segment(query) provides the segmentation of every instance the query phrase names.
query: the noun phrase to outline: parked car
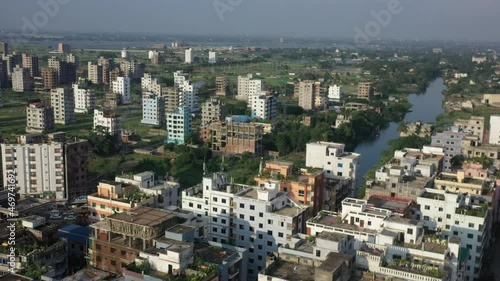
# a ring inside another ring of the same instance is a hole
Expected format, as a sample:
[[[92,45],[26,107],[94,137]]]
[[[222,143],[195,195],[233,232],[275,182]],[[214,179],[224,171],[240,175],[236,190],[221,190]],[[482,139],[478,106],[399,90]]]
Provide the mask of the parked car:
[[[51,214],[50,217],[50,219],[62,219],[62,216],[59,214]]]
[[[65,217],[64,216],[64,220],[75,220],[76,218],[76,216],[74,215],[69,215]]]

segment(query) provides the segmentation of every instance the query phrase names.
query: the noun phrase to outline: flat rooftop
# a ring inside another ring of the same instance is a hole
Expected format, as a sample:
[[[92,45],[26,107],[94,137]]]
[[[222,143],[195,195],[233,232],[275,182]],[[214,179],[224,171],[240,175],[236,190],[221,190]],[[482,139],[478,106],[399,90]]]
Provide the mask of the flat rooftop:
[[[1,277],[0,276],[0,281],[24,281],[35,280],[31,278],[16,274],[8,274]]]
[[[166,230],[166,231],[178,234],[183,234],[194,229],[195,228],[190,226],[178,224]]]
[[[445,197],[444,194],[437,193],[425,191],[419,197],[436,200],[445,201]]]
[[[274,264],[266,269],[264,274],[272,277],[279,278],[283,280],[294,281],[315,281],[315,271],[314,267],[302,264],[298,264],[281,260],[274,262]]]
[[[398,212],[402,212],[407,209],[410,204],[411,200],[400,199],[396,201],[395,197],[394,200],[383,198],[379,196],[372,196],[368,199],[368,203],[378,208],[388,209],[389,210]]]
[[[386,218],[386,221],[396,222],[398,223],[410,225],[414,225],[423,226],[423,222],[421,222],[417,220],[411,219],[393,215]]]
[[[194,248],[194,252],[196,256],[200,258],[204,261],[211,264],[215,264],[219,265],[228,258],[236,253],[236,251],[220,247],[213,246],[205,243],[195,243]]]
[[[167,238],[162,237],[162,238],[155,239],[159,242],[167,244],[167,247],[164,249],[151,248],[146,250],[147,253],[149,250],[154,251],[150,253],[155,253],[155,250],[154,249],[158,250],[156,253],[165,253],[168,251],[177,252],[175,253],[180,253],[194,246],[190,243],[175,240]]]
[[[338,242],[345,238],[347,238],[348,235],[344,234],[328,232],[326,231],[324,231],[320,233],[320,234],[317,238],[331,241]]]
[[[298,207],[294,207],[286,206],[282,208],[274,211],[271,213],[283,216],[292,217],[294,217],[300,214],[305,210]]]
[[[349,261],[354,259],[354,256],[347,255],[333,252],[332,252],[328,254],[327,259],[317,268],[329,272],[333,272],[337,270],[344,262]]]
[[[320,220],[315,223],[320,224],[327,226],[339,228],[352,231],[356,231],[375,234],[376,232],[377,231],[369,229],[363,228],[362,228],[356,225],[346,224],[340,222],[340,216],[323,215]]]
[[[132,210],[128,213],[117,213],[112,215],[108,217],[108,219],[122,221],[131,223],[143,226],[147,226],[150,227],[158,225],[168,220],[172,219],[176,217],[174,214],[145,207],[141,207]]]

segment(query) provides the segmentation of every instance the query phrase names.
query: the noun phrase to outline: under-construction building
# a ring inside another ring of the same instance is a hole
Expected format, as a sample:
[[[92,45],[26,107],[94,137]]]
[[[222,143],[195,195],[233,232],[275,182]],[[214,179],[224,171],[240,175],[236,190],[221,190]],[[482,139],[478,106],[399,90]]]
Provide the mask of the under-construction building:
[[[263,150],[262,138],[263,134],[263,129],[262,125],[249,123],[225,122],[217,122],[212,124],[212,151],[224,154],[241,154],[245,152],[249,152],[258,155],[262,154]]]
[[[216,89],[215,94],[218,96],[226,96],[227,94],[227,77],[225,76],[217,76],[216,79],[215,83]]]

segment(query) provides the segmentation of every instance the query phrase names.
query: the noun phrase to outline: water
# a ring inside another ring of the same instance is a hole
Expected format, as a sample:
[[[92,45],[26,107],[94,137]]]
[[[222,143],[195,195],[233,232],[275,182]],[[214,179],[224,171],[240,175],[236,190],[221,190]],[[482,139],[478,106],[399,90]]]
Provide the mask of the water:
[[[444,99],[442,92],[446,87],[442,78],[438,78],[429,84],[429,85],[425,92],[420,94],[410,94],[409,101],[413,106],[410,112],[405,116],[404,121],[407,122],[414,122],[419,120],[426,123],[435,122],[437,116],[443,112],[442,103]],[[367,171],[373,168],[380,160],[381,152],[389,149],[389,141],[399,137],[399,132],[397,131],[398,123],[392,122],[387,128],[380,131],[380,136],[375,140],[358,145],[355,152],[361,154],[358,181],[357,186],[361,185],[363,178]]]

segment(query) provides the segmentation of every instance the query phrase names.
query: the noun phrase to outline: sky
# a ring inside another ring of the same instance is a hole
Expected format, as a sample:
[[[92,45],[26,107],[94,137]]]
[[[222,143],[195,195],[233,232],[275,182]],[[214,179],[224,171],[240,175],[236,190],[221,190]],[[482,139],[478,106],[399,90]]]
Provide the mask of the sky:
[[[117,33],[127,32],[142,33],[227,35],[268,36],[325,37],[334,39],[367,36],[371,38],[412,39],[425,40],[443,40],[500,41],[500,0],[495,0],[3,0],[0,9],[0,32],[4,30],[33,33],[41,33],[49,31],[59,31]],[[48,3],[48,9],[42,7],[44,3]],[[377,14],[383,15],[377,20]]]

